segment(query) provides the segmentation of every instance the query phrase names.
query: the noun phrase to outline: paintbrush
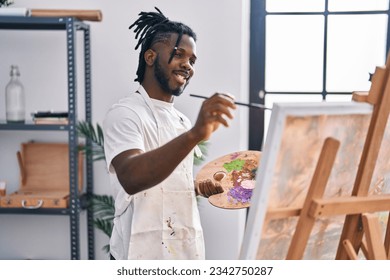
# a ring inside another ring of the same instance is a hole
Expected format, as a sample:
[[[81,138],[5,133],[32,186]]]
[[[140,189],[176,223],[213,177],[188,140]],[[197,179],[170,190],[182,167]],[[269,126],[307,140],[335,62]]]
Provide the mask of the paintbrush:
[[[262,104],[254,103],[247,103],[239,102],[235,101],[234,104],[239,105],[246,106],[250,108],[253,108],[267,110],[271,110],[273,109],[269,108]],[[190,94],[190,96],[204,99],[208,99],[209,97],[194,94]]]

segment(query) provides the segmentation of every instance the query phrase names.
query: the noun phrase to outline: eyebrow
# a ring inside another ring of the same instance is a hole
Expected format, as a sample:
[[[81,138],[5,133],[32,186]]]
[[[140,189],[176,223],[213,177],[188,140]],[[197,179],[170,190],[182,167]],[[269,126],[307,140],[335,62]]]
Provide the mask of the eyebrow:
[[[185,49],[177,47],[174,47],[172,51],[170,58],[169,56],[168,64],[171,63],[171,62],[173,58],[173,57],[177,51],[180,51],[186,53],[187,51]],[[191,58],[192,57],[195,59],[193,60],[197,60],[197,58],[195,54],[192,54]]]
[[[188,53],[188,51],[185,51],[187,50],[179,47],[175,47],[173,51],[176,52],[174,51],[179,51],[183,52]],[[194,54],[192,54],[192,57],[195,58],[196,61],[197,57],[195,54]]]

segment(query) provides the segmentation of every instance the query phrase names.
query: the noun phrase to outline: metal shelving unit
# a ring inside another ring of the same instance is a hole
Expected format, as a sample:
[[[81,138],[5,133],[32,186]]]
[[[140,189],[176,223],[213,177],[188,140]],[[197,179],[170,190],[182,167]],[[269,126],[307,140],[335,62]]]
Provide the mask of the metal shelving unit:
[[[35,209],[33,210],[20,208],[16,209],[8,208],[0,208],[0,214],[24,214],[47,215],[67,215],[70,219],[70,241],[71,259],[80,259],[80,213],[84,208],[85,201],[93,192],[93,168],[92,155],[86,155],[86,195],[80,194],[77,187],[78,177],[78,171],[77,148],[78,144],[77,127],[77,106],[76,45],[76,32],[81,31],[84,36],[83,42],[84,48],[84,65],[85,107],[85,121],[91,122],[92,113],[91,110],[91,83],[90,30],[89,25],[72,17],[16,17],[0,16],[0,29],[15,30],[58,30],[65,31],[67,48],[68,103],[69,125],[37,125],[32,123],[18,124],[8,124],[4,121],[0,121],[0,131],[29,131],[33,130],[38,131],[62,131],[68,133],[69,155],[69,175],[70,187],[69,208],[63,209]],[[93,213],[87,210],[88,252],[88,259],[94,259],[94,246]],[[86,143],[87,147],[92,145],[91,141],[87,139]]]

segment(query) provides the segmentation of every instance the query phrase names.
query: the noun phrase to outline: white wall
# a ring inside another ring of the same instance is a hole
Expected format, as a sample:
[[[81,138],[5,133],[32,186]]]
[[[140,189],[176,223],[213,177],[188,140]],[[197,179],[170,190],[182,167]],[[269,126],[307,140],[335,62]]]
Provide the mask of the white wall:
[[[92,0],[38,0],[34,1],[16,0],[13,7],[43,8],[50,9],[100,9],[103,13],[103,22],[91,22],[93,121],[101,124],[105,113],[111,104],[119,98],[136,89],[138,85],[134,81],[139,52],[134,50],[136,42],[132,32],[127,29],[141,11],[152,11],[156,5],[172,20],[182,21],[192,27],[198,35],[196,73],[185,93],[176,100],[177,107],[186,114],[194,123],[202,101],[190,98],[187,93],[209,95],[217,91],[227,91],[235,95],[238,100],[248,100],[249,9],[249,0],[242,1],[230,0],[192,0],[184,1],[174,0],[114,1]],[[0,31],[0,88],[4,88],[9,79],[9,68],[11,64],[19,64],[22,80],[26,88],[27,108],[28,113],[38,110],[66,110],[66,95],[67,91],[65,41],[63,32],[41,31]],[[22,215],[0,215],[0,259],[68,259],[70,255],[69,234],[69,217]],[[206,255],[208,259],[237,259],[245,218],[245,210],[233,211],[222,210],[209,205],[205,199],[201,199],[200,208],[206,241]],[[15,154],[20,142],[31,140],[44,141],[66,141],[66,133],[32,132],[1,132],[0,134],[0,179],[8,182],[7,192],[15,191],[18,186],[18,168]],[[215,133],[210,140],[207,162],[231,152],[247,149],[248,122],[247,109],[239,108],[235,113],[235,118],[228,129],[222,128]],[[96,162],[94,166],[95,192],[111,194],[106,171],[103,162]],[[96,230],[96,259],[104,259],[108,257],[100,248],[108,242],[108,238]],[[81,258],[87,259],[87,249],[85,226],[85,212],[82,217]],[[0,119],[5,119],[4,90],[0,91]],[[83,100],[79,97],[79,119],[83,116]],[[80,97],[83,91],[82,80],[79,81]],[[200,167],[195,167],[195,174],[199,171]],[[82,67],[77,72],[82,76]],[[78,64],[82,63],[80,55]]]

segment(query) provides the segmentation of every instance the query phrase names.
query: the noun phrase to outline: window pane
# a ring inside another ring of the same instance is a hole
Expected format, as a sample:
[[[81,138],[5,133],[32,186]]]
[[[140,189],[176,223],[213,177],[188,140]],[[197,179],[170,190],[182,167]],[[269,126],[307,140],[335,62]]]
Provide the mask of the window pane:
[[[267,0],[266,3],[266,10],[269,12],[323,12],[325,8],[325,0]]]
[[[267,94],[265,96],[265,103],[266,107],[271,108],[272,108],[274,103],[300,102],[321,102],[322,100],[322,95],[320,94]],[[271,115],[271,111],[269,110],[265,110],[264,117],[264,141],[266,140],[267,130],[268,132],[269,123]]]
[[[266,17],[266,46],[265,83],[266,91],[279,92],[291,91],[298,92],[322,92],[323,57],[324,17],[316,15],[292,16],[291,15],[285,16],[276,15]]]
[[[328,7],[329,11],[362,11],[383,10],[387,10],[389,5],[389,0],[329,0],[329,5]]]
[[[327,91],[340,92],[366,91],[370,88],[369,74],[374,72],[376,66],[384,65],[386,54],[387,15],[334,15],[329,16],[328,39],[327,87]]]
[[[351,101],[352,99],[352,95],[350,94],[327,94],[326,97],[326,101],[329,102],[340,102]]]

